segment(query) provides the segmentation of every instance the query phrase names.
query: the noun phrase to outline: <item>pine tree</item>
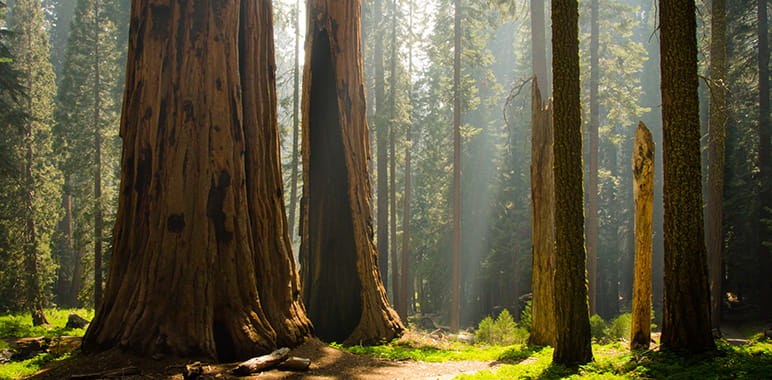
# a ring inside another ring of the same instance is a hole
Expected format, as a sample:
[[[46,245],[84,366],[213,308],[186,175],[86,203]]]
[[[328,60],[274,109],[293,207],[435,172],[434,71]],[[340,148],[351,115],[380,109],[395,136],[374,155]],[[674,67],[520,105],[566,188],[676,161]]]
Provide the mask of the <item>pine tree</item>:
[[[32,313],[34,326],[47,323],[43,310],[48,298],[47,288],[51,277],[50,241],[58,213],[55,207],[57,203],[59,175],[55,169],[51,141],[51,132],[54,94],[56,90],[53,71],[49,59],[49,47],[40,0],[20,0],[14,4],[9,28],[16,33],[10,44],[14,65],[21,75],[21,82],[26,88],[27,96],[17,103],[17,108],[28,115],[22,127],[22,137],[16,146],[20,178],[18,182],[18,202],[21,207],[20,214],[13,216],[18,223],[10,228],[18,228],[22,241],[23,268],[26,306]]]
[[[117,183],[115,176],[118,153],[119,100],[115,96],[120,77],[118,38],[118,29],[108,15],[109,2],[105,0],[79,0],[76,7],[67,48],[61,84],[59,89],[57,114],[59,138],[66,143],[65,159],[62,165],[66,184],[65,192],[77,206],[71,211],[75,232],[75,241],[69,257],[63,257],[63,264],[68,263],[72,268],[72,284],[77,285],[82,281],[79,277],[81,261],[80,254],[92,246],[93,278],[93,304],[98,305],[101,296],[103,244],[105,240],[105,215],[116,193],[114,187],[105,187],[105,183]],[[80,286],[73,286],[69,297],[73,303]]]

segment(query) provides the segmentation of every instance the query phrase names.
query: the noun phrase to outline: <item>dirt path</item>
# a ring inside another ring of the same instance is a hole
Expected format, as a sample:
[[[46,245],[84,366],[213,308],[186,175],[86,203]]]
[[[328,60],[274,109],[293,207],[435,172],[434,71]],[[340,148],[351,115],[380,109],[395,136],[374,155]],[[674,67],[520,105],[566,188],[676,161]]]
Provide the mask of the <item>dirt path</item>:
[[[736,324],[730,323],[724,323],[720,329],[723,337],[733,346],[740,346],[748,344],[748,341],[745,337],[741,332]]]
[[[259,380],[288,379],[317,380],[347,379],[362,380],[400,379],[433,380],[449,380],[460,374],[470,374],[494,367],[496,362],[468,361],[450,361],[439,363],[432,363],[409,360],[389,360],[354,354],[330,347],[316,339],[312,339],[291,351],[290,356],[304,357],[313,360],[310,369],[304,372],[295,372],[272,370],[246,377],[234,377],[229,372],[236,366],[232,364],[210,365],[207,374],[196,378],[200,380],[228,379]],[[183,380],[182,369],[186,363],[170,360],[155,360],[129,356],[113,351],[90,356],[77,356],[62,363],[58,366],[38,373],[32,378],[42,380],[67,379],[74,375],[89,374],[123,368],[134,367],[139,368],[140,373],[136,375],[122,376],[121,380],[145,380],[150,379]]]

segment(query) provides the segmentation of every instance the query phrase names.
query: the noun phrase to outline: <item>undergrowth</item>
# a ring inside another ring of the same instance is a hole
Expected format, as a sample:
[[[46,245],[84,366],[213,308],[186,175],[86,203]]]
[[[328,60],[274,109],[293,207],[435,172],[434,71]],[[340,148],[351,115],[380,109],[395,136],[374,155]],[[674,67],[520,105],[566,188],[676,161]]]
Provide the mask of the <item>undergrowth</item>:
[[[83,336],[85,329],[67,329],[65,327],[69,313],[73,312],[86,319],[91,320],[94,314],[93,310],[87,309],[46,309],[45,314],[50,324],[39,326],[32,326],[32,318],[29,312],[17,314],[0,315],[0,337],[7,338],[12,337],[16,338],[31,337]]]
[[[29,312],[25,313],[0,315],[0,338],[53,337],[68,336],[81,336],[85,333],[85,329],[71,329],[65,328],[69,314],[73,312],[88,320],[93,319],[93,310],[83,309],[46,309],[45,314],[50,324],[41,326],[32,326],[32,318]],[[42,353],[30,359],[22,361],[0,364],[0,380],[11,380],[27,378],[40,370],[43,365],[50,362],[62,360],[70,356],[70,353],[59,356],[49,353]],[[0,350],[7,350],[10,346],[6,340],[0,339]]]

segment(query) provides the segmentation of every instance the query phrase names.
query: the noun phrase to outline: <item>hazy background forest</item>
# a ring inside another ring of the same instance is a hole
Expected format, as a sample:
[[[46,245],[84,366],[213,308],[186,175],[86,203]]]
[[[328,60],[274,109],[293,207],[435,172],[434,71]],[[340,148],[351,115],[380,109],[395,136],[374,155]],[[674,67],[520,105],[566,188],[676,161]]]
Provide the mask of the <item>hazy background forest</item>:
[[[9,0],[0,24],[5,50],[0,62],[5,70],[11,56],[33,58],[13,62],[16,70],[39,73],[33,79],[41,82],[25,117],[9,93],[0,97],[0,313],[30,309],[38,293],[46,307],[92,307],[99,301],[110,255],[120,173],[120,110],[123,93],[129,13],[129,0],[42,0],[42,9],[33,8],[35,1]],[[363,51],[372,160],[373,208],[383,281],[393,303],[403,283],[408,285],[408,314],[427,316],[439,324],[448,324],[452,231],[453,7],[449,0],[375,0],[363,2]],[[531,284],[531,238],[530,131],[531,25],[528,1],[464,1],[461,69],[463,101],[461,201],[461,326],[471,326],[505,308],[518,317],[529,299]],[[592,312],[608,319],[630,311],[633,285],[633,195],[631,159],[635,127],[641,119],[651,128],[657,147],[662,145],[656,5],[652,0],[599,0],[598,107],[590,106],[590,1],[580,1],[580,47],[585,141],[590,141],[590,122],[597,120],[597,193],[585,192],[589,257],[597,257],[596,287],[590,289]],[[757,1],[730,1],[727,10],[727,125],[721,243],[723,248],[723,291],[731,294],[724,306],[760,312],[769,250],[772,213],[760,211],[772,185],[759,174],[770,171],[759,157],[770,138],[760,144],[760,117],[769,119],[769,109],[760,109]],[[274,12],[280,130],[286,206],[296,252],[299,244],[298,221],[302,175],[299,152],[299,97],[305,25],[305,5],[300,1],[274,0]],[[712,83],[709,71],[710,4],[701,0],[698,4],[698,33],[703,135],[703,180],[706,184],[708,105]],[[662,284],[662,175],[660,161],[655,172],[653,283],[655,320],[661,316]],[[33,218],[39,232],[32,247],[23,239],[29,218]],[[12,31],[35,30],[36,40],[18,41]],[[585,143],[585,182],[594,173],[589,169],[591,144]],[[35,205],[25,203],[25,192],[35,191]],[[36,124],[34,137],[24,129],[28,119]],[[36,250],[35,260],[27,259],[30,248]]]

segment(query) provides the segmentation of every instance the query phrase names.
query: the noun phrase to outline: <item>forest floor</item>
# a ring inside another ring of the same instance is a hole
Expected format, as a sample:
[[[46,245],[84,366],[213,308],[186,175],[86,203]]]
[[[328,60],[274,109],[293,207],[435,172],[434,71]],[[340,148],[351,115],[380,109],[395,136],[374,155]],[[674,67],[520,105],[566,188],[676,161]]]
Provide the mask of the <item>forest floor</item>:
[[[311,366],[307,371],[301,372],[282,371],[275,369],[249,376],[239,377],[230,374],[236,364],[217,364],[208,366],[206,373],[196,379],[241,379],[245,380],[268,379],[305,379],[309,380],[348,379],[373,380],[378,379],[433,379],[442,380],[451,379],[461,374],[469,374],[495,367],[498,363],[494,361],[451,361],[432,363],[409,359],[403,360],[384,359],[355,354],[332,347],[316,339],[311,339],[291,351],[289,355],[311,359]],[[186,363],[173,360],[156,360],[136,357],[113,351],[94,355],[80,355],[58,362],[51,368],[43,370],[31,378],[41,380],[65,379],[90,374],[97,378],[106,371],[125,369],[126,373],[139,372],[134,374],[115,374],[117,378],[129,380],[154,379],[183,380],[182,371]]]

